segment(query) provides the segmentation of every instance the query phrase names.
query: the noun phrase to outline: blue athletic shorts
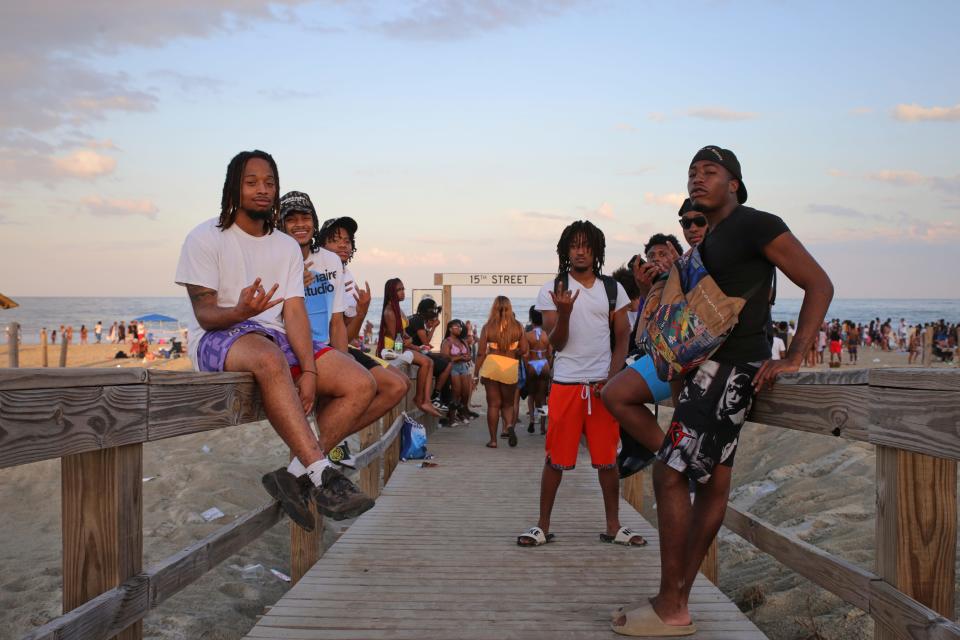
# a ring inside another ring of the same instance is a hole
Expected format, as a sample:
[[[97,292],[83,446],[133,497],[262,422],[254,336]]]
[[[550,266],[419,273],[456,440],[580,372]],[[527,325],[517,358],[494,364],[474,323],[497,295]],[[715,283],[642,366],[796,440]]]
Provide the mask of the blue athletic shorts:
[[[649,388],[654,402],[659,402],[671,397],[671,389],[669,383],[660,379],[657,374],[652,358],[647,354],[630,364],[630,368],[640,374]]]

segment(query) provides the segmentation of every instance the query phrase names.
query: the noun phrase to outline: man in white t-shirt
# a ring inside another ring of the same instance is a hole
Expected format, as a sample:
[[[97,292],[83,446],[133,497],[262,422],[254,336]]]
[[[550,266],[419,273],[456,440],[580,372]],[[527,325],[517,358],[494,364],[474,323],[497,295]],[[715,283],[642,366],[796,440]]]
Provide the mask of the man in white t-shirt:
[[[359,333],[357,295],[352,274],[347,275],[346,262],[330,241],[334,231],[341,230],[345,233],[356,233],[356,223],[350,218],[340,218],[329,220],[320,227],[315,207],[306,193],[294,191],[286,194],[280,199],[280,216],[283,230],[298,242],[303,256],[305,271],[308,275],[305,281],[305,299],[314,339],[331,345],[354,360],[354,367],[361,367],[372,375],[377,384],[376,394],[365,411],[354,423],[352,433],[358,432],[384,415],[400,402],[409,387],[409,380],[395,369],[389,371],[368,355],[347,346],[353,336],[349,335],[351,327]],[[354,467],[354,461],[348,444],[345,440],[327,449],[327,458],[343,466]],[[366,289],[364,315],[370,302],[369,285]]]
[[[575,468],[581,436],[585,435],[592,465],[598,471],[606,517],[606,529],[600,536],[601,541],[634,546],[647,544],[641,536],[619,525],[619,475],[616,463],[620,427],[601,401],[601,390],[605,382],[624,367],[630,328],[626,313],[630,302],[621,284],[600,273],[604,262],[605,239],[602,231],[588,221],[577,221],[565,228],[557,246],[559,265],[557,281],[546,283],[539,292],[536,308],[543,316],[543,326],[555,351],[553,383],[548,402],[549,425],[546,440],[546,458],[542,476],[539,523],[517,538],[519,546],[538,546],[554,538],[549,531],[552,510],[564,470]]]
[[[224,183],[220,216],[201,223],[188,234],[181,250],[175,281],[186,287],[192,305],[189,350],[196,371],[233,371],[254,373],[268,420],[296,457],[291,464],[263,476],[263,485],[297,524],[310,531],[316,524],[308,503],[312,499],[321,513],[335,519],[352,518],[373,506],[373,501],[342,475],[324,455],[324,444],[319,441],[306,420],[318,394],[330,399],[315,413],[325,442],[335,444],[346,436],[375,395],[375,381],[350,359],[312,338],[304,301],[303,262],[297,243],[284,233],[272,233],[279,207],[276,163],[270,155],[260,150],[240,153],[230,161]]]
[[[778,335],[774,334],[771,350],[771,360],[781,360],[785,355],[787,349],[783,339]]]

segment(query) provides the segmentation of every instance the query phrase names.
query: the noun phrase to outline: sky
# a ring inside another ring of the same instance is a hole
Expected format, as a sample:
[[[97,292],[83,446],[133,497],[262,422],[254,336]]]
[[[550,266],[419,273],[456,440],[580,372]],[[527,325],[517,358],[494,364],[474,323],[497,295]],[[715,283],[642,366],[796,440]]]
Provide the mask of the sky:
[[[592,219],[607,235],[607,272],[629,259],[655,231],[681,234],[675,213],[685,194],[687,166],[696,150],[711,143],[737,152],[752,206],[780,215],[834,280],[836,297],[957,298],[960,266],[960,41],[955,34],[960,8],[956,2],[812,2],[693,0],[686,3],[601,0],[401,0],[387,1],[131,0],[39,0],[5,6],[0,35],[0,290],[7,295],[129,296],[182,295],[172,279],[183,237],[201,221],[218,215],[226,165],[239,150],[263,148],[277,159],[281,189],[306,191],[324,218],[349,215],[360,223],[352,271],[379,293],[388,277],[401,276],[408,288],[431,287],[434,272],[550,272],[556,270],[556,241],[563,226],[576,219]],[[782,280],[780,296],[801,297],[802,291]],[[458,288],[457,295],[493,295],[494,290]]]

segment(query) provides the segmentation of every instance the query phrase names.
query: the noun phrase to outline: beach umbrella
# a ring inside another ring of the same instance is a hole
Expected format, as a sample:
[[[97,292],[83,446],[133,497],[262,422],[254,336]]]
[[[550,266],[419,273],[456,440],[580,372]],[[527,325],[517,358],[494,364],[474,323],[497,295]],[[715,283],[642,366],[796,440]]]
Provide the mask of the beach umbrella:
[[[0,293],[0,309],[10,309],[20,306],[16,302]]]
[[[154,322],[164,323],[168,322],[173,323],[177,323],[179,319],[156,313],[143,315],[133,319],[134,322],[145,322],[143,323]]]

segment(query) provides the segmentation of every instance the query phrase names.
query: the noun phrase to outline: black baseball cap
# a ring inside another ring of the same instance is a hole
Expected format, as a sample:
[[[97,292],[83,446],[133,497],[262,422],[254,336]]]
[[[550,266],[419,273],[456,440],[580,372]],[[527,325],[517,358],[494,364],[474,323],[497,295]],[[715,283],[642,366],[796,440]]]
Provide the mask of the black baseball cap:
[[[345,217],[330,218],[323,222],[320,229],[321,236],[328,230],[332,228],[345,228],[351,237],[355,235],[358,228],[358,224],[353,218],[344,216]]]
[[[700,212],[700,210],[695,208],[690,198],[686,198],[680,208],[677,215],[681,217],[685,214],[691,211],[696,211]]]
[[[282,221],[289,213],[296,212],[308,213],[316,217],[316,211],[308,195],[305,193],[297,191],[290,191],[282,196],[280,200],[280,217]]]
[[[737,194],[738,203],[742,204],[746,202],[748,196],[746,187],[743,181],[741,167],[737,158],[733,151],[712,145],[708,145],[700,149],[695,155],[691,161],[690,166],[699,161],[708,161],[716,163],[724,167],[739,183]]]

